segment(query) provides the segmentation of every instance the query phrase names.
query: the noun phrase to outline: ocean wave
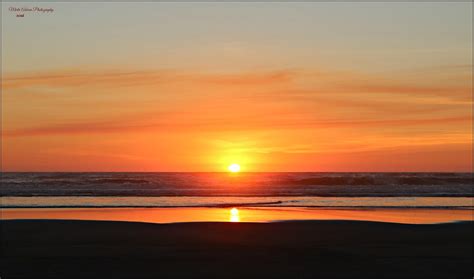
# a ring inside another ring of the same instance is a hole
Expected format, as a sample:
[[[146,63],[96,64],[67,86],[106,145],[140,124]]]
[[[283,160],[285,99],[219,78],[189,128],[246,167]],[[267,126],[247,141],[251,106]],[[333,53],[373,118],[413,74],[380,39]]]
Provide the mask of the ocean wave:
[[[1,208],[86,208],[125,207],[164,208],[187,207],[218,207],[222,208],[237,207],[303,207],[326,208],[407,208],[449,208],[453,209],[462,208],[474,208],[471,198],[461,197],[452,198],[440,197],[387,197],[383,198],[373,197],[95,197],[73,196],[60,197],[56,196],[51,196],[47,197],[2,197]]]
[[[0,196],[321,196],[326,197],[341,196],[380,197],[410,196],[445,197],[474,197],[472,173],[242,173],[238,175],[231,175],[224,173],[2,173]]]

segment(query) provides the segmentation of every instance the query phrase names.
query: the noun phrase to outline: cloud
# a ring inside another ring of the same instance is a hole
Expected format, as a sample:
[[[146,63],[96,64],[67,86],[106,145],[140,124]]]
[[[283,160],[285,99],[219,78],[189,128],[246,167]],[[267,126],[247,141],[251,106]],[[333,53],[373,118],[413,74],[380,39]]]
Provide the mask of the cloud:
[[[94,134],[115,133],[120,133],[138,131],[183,131],[187,132],[206,131],[245,131],[273,129],[310,128],[316,129],[327,128],[387,127],[425,126],[428,125],[440,125],[454,123],[472,123],[472,116],[465,116],[442,118],[420,119],[396,119],[374,120],[349,120],[345,119],[323,120],[296,119],[281,119],[277,120],[271,117],[264,118],[262,114],[261,117],[250,116],[246,119],[239,118],[224,118],[190,119],[175,121],[125,121],[127,120],[67,123],[28,128],[5,130],[2,132],[2,136],[7,137],[41,136],[56,135]]]
[[[325,70],[297,70],[282,69],[280,70],[247,72],[239,73],[205,73],[175,70],[133,71],[106,70],[102,71],[61,70],[50,72],[9,75],[5,75],[2,81],[2,88],[7,92],[12,89],[57,88],[108,88],[112,89],[129,88],[145,91],[147,86],[152,91],[156,86],[173,84],[183,86],[201,86],[206,87],[219,86],[251,89],[251,87],[280,86],[285,88],[286,92],[294,95],[294,91],[318,94],[396,94],[430,96],[442,96],[465,99],[471,96],[472,88],[472,79],[452,84],[447,83],[443,85],[430,83],[426,81],[438,81],[434,77],[431,79],[424,77],[414,81],[408,81],[406,77],[375,75],[363,75],[356,73]],[[451,73],[459,71],[464,72],[466,65],[454,65],[447,72]],[[283,93],[276,97],[285,97]]]
[[[34,73],[19,75],[8,75],[2,80],[2,89],[16,89],[32,87],[63,87],[88,86],[92,87],[97,86],[113,86],[117,87],[181,82],[190,83],[194,83],[224,85],[259,85],[288,82],[292,79],[293,74],[290,70],[248,73],[228,74],[212,74],[165,70],[157,71],[98,71],[92,72],[64,70],[64,71],[41,73]]]
[[[132,131],[241,131],[283,129],[352,128],[375,128],[420,126],[435,125],[445,127],[455,124],[471,123],[471,83],[427,85],[425,80],[414,82],[401,79],[334,71],[282,69],[281,70],[218,74],[171,70],[149,71],[89,71],[65,70],[53,72],[8,75],[3,79],[2,88],[8,92],[4,105],[5,111],[3,136],[8,137],[117,133]],[[35,88],[54,88],[52,96],[34,100]],[[155,85],[177,85],[158,90]],[[131,89],[123,92],[117,93],[123,86]],[[57,116],[62,117],[63,123],[57,123]],[[37,109],[38,104],[46,109]]]

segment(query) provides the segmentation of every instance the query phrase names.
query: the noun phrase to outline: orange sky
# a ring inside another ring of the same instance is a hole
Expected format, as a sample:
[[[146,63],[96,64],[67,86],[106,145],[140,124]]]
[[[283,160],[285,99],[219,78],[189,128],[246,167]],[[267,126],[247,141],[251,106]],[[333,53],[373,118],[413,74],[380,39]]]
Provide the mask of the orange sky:
[[[371,41],[370,55],[355,48],[362,40],[351,37],[347,38],[352,47],[333,50],[338,53],[332,61],[326,61],[324,51],[331,55],[332,48],[314,39],[294,38],[285,45],[272,44],[268,52],[260,38],[236,32],[233,44],[219,44],[219,30],[199,29],[212,45],[180,46],[172,56],[161,56],[150,49],[150,45],[159,45],[160,39],[144,37],[139,45],[131,46],[120,55],[106,41],[92,50],[87,46],[76,52],[68,53],[58,47],[57,58],[48,63],[40,59],[55,50],[46,50],[51,41],[42,41],[37,45],[44,53],[32,52],[14,45],[24,39],[12,35],[14,30],[45,24],[34,19],[21,25],[12,17],[5,20],[5,61],[2,85],[2,171],[225,171],[230,163],[239,163],[244,171],[472,171],[472,66],[469,59],[470,40],[459,39],[454,47],[436,44],[437,50],[421,47],[415,50],[409,27],[397,29],[400,34],[408,34],[403,42],[406,47],[382,46],[375,32],[366,32]],[[88,55],[105,50],[103,57],[117,58],[115,63],[100,60],[86,61]],[[81,36],[93,36],[95,32],[106,32],[112,26],[102,26],[96,30],[86,24]],[[66,26],[75,20],[59,16],[49,17],[47,21],[61,20]],[[13,59],[19,53],[31,60],[31,67],[21,63],[23,58]],[[336,33],[324,35],[337,49]],[[445,37],[427,36],[427,40],[445,42],[450,33]],[[149,57],[142,60],[135,55],[148,50]],[[223,7],[218,13],[240,13]],[[200,59],[187,62],[184,58],[193,55]],[[442,13],[448,10],[441,7],[430,11]],[[255,29],[265,34],[265,28],[257,24]],[[75,60],[76,54],[85,58],[82,63]],[[69,12],[58,3],[58,12]],[[133,30],[124,29],[124,36]]]
[[[409,80],[410,74],[386,77],[378,76],[363,76],[353,73],[298,70],[228,74],[208,74],[174,71],[108,71],[92,72],[68,71],[41,73],[6,77],[4,81],[3,166],[5,170],[59,170],[219,171],[232,162],[241,163],[243,170],[254,171],[410,171],[451,170],[468,171],[471,166],[471,89],[467,66],[434,71],[430,80],[438,81],[426,83],[422,77],[417,80]]]

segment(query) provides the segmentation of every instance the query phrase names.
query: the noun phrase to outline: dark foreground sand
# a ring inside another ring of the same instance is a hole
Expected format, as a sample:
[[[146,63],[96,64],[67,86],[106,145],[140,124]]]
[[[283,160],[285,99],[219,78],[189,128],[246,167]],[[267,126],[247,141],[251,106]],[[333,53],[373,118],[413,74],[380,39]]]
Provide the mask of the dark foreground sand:
[[[271,223],[201,223],[155,224],[103,221],[21,220],[3,220],[1,224],[1,278],[29,277],[40,278],[48,277],[67,278],[141,278],[145,277],[160,278],[473,278],[473,249],[473,222],[432,225],[416,225],[347,221],[310,221]]]

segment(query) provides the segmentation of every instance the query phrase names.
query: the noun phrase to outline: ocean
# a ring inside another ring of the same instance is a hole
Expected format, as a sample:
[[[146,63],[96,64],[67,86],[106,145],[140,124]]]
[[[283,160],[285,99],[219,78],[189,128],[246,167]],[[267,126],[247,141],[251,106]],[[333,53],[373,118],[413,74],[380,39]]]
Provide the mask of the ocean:
[[[57,173],[2,173],[0,191],[2,208],[68,207],[226,207],[230,206],[301,207],[385,207],[406,208],[473,208],[473,173],[467,173],[298,173],[162,173],[128,173],[124,172],[106,173]]]

